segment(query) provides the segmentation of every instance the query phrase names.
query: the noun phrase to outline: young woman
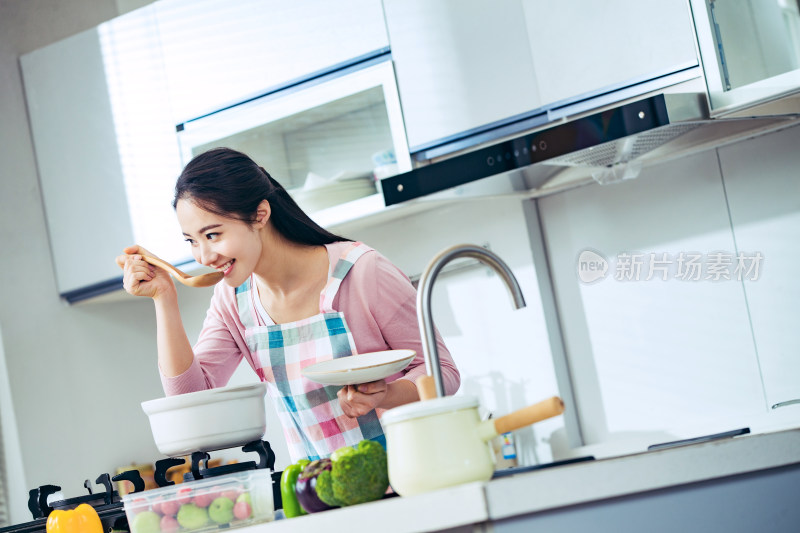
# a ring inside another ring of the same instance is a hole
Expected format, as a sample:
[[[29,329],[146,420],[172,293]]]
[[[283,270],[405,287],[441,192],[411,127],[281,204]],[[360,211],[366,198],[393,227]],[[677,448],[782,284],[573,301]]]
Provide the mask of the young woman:
[[[215,290],[197,343],[191,347],[180,316],[175,285],[167,272],[143,261],[144,248],[129,246],[116,261],[124,270],[123,284],[129,294],[153,298],[156,308],[158,363],[165,392],[170,395],[224,386],[244,356],[261,381],[266,381],[280,417],[292,459],[325,457],[340,447],[368,439],[386,443],[379,419],[381,411],[420,399],[414,381],[426,373],[416,313],[416,292],[408,278],[382,255],[363,244],[338,237],[318,226],[298,207],[286,190],[248,156],[227,148],[217,148],[196,156],[184,169],[176,184],[174,205],[180,226],[197,262],[225,273]],[[416,357],[402,373],[358,386],[326,387],[305,379],[299,370],[318,361],[390,349],[415,349]],[[449,353],[437,335],[444,384],[448,394],[456,393],[461,379]]]

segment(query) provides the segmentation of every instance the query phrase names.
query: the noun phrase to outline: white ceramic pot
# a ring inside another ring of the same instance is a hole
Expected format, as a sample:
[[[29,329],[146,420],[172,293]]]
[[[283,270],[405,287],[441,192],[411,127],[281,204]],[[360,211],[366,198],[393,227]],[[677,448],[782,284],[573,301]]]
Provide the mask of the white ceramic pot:
[[[468,396],[451,396],[411,403],[385,412],[381,419],[387,437],[388,470],[390,483],[394,491],[403,496],[408,496],[469,482],[490,480],[494,471],[494,456],[488,441],[499,434],[514,430],[557,415],[563,412],[563,401],[555,397],[527,407],[500,418],[480,421],[477,398]]]
[[[218,388],[167,397],[143,402],[141,406],[149,418],[152,433],[159,451],[167,456],[176,457],[190,454],[196,451],[210,451],[243,445],[262,438],[266,430],[266,418],[264,398],[266,391],[266,382],[243,386]]]

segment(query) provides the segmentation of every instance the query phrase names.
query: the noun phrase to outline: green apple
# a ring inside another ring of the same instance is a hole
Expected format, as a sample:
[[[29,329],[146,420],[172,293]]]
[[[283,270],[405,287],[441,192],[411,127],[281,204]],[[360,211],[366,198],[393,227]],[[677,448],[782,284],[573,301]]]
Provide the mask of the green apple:
[[[160,515],[152,511],[143,511],[135,516],[132,525],[132,531],[135,533],[161,533],[160,524],[161,519]]]
[[[178,523],[184,528],[188,530],[198,529],[208,524],[209,520],[208,511],[204,508],[199,507],[192,503],[182,505],[178,512],[177,517]]]
[[[226,524],[232,521],[234,515],[233,511],[234,501],[227,497],[218,497],[212,501],[208,509],[209,518],[218,524]]]

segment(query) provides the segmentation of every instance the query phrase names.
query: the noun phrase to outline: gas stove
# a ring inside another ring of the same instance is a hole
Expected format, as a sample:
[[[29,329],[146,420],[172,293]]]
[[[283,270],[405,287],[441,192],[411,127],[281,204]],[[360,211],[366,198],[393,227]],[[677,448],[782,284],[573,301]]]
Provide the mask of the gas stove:
[[[84,480],[84,487],[89,493],[81,496],[49,502],[50,497],[62,490],[61,486],[46,484],[29,491],[28,507],[32,515],[32,520],[21,524],[0,528],[0,533],[46,533],[46,521],[51,511],[73,509],[83,503],[89,504],[97,511],[105,531],[129,531],[128,524],[122,501],[117,491],[113,490],[112,482],[130,481],[133,485],[133,493],[145,491],[145,483],[138,470],[128,470],[112,477],[106,472],[96,478],[95,483],[103,487],[103,492],[94,492],[91,480]],[[195,452],[190,455],[191,469],[183,475],[184,482],[188,487],[194,481],[250,470],[268,469],[272,471],[274,508],[279,510],[282,506],[280,495],[280,477],[282,472],[274,472],[275,454],[267,441],[257,440],[244,445],[241,450],[249,454],[254,460],[212,467],[208,467],[211,456],[208,452]],[[156,461],[154,479],[159,488],[175,484],[167,478],[167,472],[170,468],[185,464],[185,458],[166,458]]]
[[[21,524],[0,528],[0,533],[46,533],[46,524],[49,514],[55,510],[66,510],[73,509],[83,503],[90,505],[97,511],[105,531],[127,531],[127,522],[121,500],[117,491],[113,490],[112,482],[124,480],[132,482],[134,486],[134,491],[143,491],[145,484],[138,470],[130,470],[112,477],[107,473],[101,474],[94,482],[104,487],[104,492],[93,492],[92,483],[89,479],[84,481],[84,487],[89,493],[82,496],[48,502],[51,496],[60,492],[62,488],[57,485],[46,484],[29,491],[28,508],[32,515],[32,520]]]

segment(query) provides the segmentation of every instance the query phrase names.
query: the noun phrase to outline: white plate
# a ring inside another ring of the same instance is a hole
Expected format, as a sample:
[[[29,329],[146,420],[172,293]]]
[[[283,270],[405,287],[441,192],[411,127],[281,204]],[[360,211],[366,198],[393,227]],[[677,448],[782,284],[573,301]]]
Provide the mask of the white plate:
[[[301,373],[308,379],[324,385],[340,386],[365,383],[382,379],[401,371],[408,366],[417,353],[412,350],[388,350],[379,352],[360,354],[325,361],[311,365],[302,369]]]
[[[354,179],[341,182],[335,181],[323,186],[309,189],[294,189],[287,191],[304,211],[314,212],[350,201],[375,194],[377,189],[375,183],[372,179]]]

